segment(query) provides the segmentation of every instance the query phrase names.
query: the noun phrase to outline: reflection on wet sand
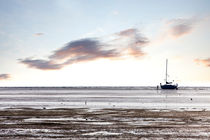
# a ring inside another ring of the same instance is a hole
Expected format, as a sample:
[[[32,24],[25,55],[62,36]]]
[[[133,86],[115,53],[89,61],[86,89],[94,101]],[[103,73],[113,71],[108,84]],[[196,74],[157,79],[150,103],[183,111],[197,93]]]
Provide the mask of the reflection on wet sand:
[[[155,90],[150,87],[138,88],[136,88],[63,88],[0,88],[0,137],[6,139],[51,139],[55,138],[60,139],[66,139],[73,138],[77,139],[98,138],[108,139],[112,138],[125,139],[137,139],[141,138],[158,139],[182,139],[186,138],[193,139],[210,139],[210,92],[209,88],[199,89],[195,88],[174,90]]]
[[[52,109],[43,109],[21,108],[14,108],[12,109],[0,110],[0,136],[5,139],[10,138],[22,139],[33,138],[55,138],[64,139],[73,138],[77,139],[96,138],[101,138],[105,139],[114,138],[128,139],[133,138],[148,138],[152,139],[165,138],[165,139],[174,138],[209,139],[210,137],[210,111],[185,111],[165,110],[133,109],[90,109],[84,108],[66,109],[62,108]]]

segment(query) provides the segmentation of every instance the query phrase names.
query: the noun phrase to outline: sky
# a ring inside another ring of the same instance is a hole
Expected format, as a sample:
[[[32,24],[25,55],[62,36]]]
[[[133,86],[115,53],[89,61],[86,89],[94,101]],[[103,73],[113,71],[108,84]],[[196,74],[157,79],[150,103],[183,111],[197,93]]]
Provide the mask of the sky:
[[[0,0],[0,86],[155,86],[164,81],[165,77],[165,63],[168,58],[168,69],[169,79],[173,80],[181,86],[210,86],[210,4],[209,0],[121,0]]]

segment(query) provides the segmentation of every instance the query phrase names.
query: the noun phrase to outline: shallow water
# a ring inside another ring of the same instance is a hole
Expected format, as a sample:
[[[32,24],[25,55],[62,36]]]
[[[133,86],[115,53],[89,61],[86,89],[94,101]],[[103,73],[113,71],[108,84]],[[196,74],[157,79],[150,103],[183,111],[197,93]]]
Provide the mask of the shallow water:
[[[125,108],[160,109],[173,109],[194,110],[199,109],[210,110],[210,88],[198,87],[183,87],[178,90],[158,90],[154,87],[26,87],[15,87],[5,88],[1,87],[0,90],[0,109],[7,108],[71,108]]]

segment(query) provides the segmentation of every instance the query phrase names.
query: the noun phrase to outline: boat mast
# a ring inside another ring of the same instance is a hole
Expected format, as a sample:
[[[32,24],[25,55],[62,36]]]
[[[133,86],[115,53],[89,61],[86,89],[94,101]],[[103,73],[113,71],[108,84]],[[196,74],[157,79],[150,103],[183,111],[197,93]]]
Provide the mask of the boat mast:
[[[168,59],[166,59],[166,84],[167,82],[167,74],[168,76],[167,71]]]

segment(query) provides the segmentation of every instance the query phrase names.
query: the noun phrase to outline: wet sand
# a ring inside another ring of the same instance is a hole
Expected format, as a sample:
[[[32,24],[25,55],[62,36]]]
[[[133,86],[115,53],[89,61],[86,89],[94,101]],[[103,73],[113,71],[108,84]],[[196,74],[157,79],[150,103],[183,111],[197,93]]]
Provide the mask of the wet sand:
[[[155,90],[155,88],[147,87],[134,87],[112,88],[108,87],[92,88],[82,88],[50,87],[46,88],[40,87],[33,87],[29,88],[23,87],[22,88],[15,87],[11,88],[0,88],[0,139],[7,139],[11,140],[18,139],[68,139],[154,139],[210,139],[210,88],[184,88],[177,90]]]
[[[139,139],[188,139],[210,139],[210,111],[203,110],[191,111],[187,110],[141,109],[110,109],[112,108],[104,109],[82,108],[62,108],[50,109],[44,108],[40,109],[28,108],[7,108],[0,110],[0,138],[3,139],[71,139]]]

